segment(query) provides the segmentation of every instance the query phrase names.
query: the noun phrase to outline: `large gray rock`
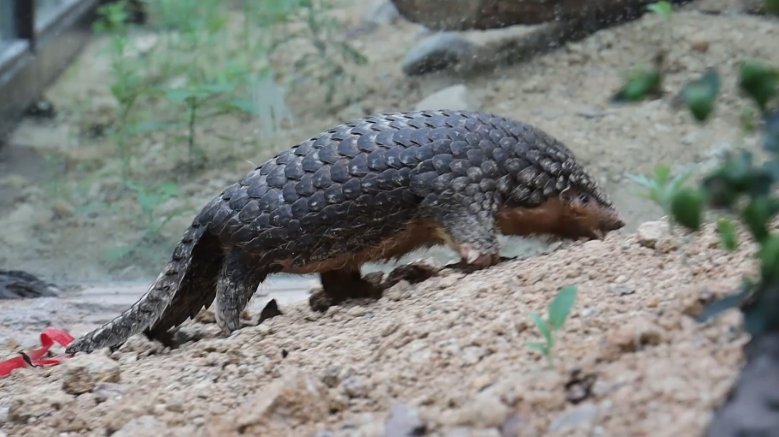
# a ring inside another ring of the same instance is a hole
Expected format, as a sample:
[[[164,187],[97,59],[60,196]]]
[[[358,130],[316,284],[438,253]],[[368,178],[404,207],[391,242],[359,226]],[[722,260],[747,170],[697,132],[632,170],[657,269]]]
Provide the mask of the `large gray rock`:
[[[506,27],[520,24],[524,25],[591,18],[606,24],[612,18],[621,18],[627,15],[637,16],[642,13],[646,5],[656,0],[548,0],[544,1],[532,0],[392,0],[400,14],[405,18],[434,30],[480,30]],[[680,3],[686,0],[677,0],[673,3]]]

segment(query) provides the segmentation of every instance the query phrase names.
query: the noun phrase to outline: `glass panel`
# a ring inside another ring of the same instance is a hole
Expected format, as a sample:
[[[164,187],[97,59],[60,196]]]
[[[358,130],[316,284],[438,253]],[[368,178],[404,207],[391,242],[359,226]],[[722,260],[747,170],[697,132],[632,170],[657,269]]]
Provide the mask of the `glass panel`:
[[[0,46],[7,44],[10,40],[14,38],[15,31],[14,14],[14,5],[12,0],[0,0]]]
[[[67,0],[36,0],[36,16],[38,20],[43,20],[61,7]]]
[[[43,24],[52,19],[65,10],[67,6],[77,2],[80,0],[36,0],[35,20],[36,28],[40,28]]]

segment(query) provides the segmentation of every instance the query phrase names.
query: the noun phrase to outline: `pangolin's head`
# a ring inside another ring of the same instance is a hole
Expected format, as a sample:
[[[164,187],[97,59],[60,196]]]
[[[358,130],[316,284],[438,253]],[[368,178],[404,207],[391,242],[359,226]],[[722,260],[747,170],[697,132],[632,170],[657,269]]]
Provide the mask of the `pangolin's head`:
[[[574,187],[570,187],[559,194],[559,201],[561,205],[558,227],[556,233],[567,238],[578,238],[603,239],[609,232],[622,228],[625,224],[619,214],[608,199],[598,192]]]
[[[552,171],[547,171],[535,166],[529,166],[520,171],[513,179],[520,182],[506,193],[504,204],[497,214],[497,221],[502,233],[510,235],[552,234],[560,237],[574,239],[586,238],[591,239],[603,239],[609,232],[622,228],[625,224],[609,199],[598,187],[592,178],[574,163],[567,174],[554,175]]]

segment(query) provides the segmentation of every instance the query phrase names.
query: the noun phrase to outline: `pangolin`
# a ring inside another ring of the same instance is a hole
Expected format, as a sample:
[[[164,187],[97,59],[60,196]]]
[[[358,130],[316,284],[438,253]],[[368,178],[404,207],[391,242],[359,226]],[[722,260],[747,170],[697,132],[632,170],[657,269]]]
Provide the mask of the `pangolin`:
[[[361,276],[360,269],[365,262],[393,260],[415,249],[446,244],[459,253],[465,264],[480,269],[500,262],[497,233],[508,235],[552,234],[564,238],[598,238],[625,225],[610,201],[565,145],[541,130],[525,123],[484,112],[438,110],[379,114],[344,123],[300,143],[261,164],[208,203],[194,219],[159,276],[139,300],[115,319],[77,339],[67,349],[68,353],[88,352],[105,347],[117,347],[140,332],[157,340],[216,300],[215,313],[219,327],[226,334],[239,329],[239,316],[260,283],[270,274],[281,272],[297,274],[319,273],[324,293],[337,301],[370,293],[372,285]]]

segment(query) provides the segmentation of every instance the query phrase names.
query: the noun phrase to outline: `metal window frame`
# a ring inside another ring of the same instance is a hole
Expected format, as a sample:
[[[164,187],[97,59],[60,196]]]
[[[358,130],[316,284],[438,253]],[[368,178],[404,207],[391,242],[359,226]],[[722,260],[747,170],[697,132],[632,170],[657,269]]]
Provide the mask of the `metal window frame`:
[[[46,87],[50,85],[64,70],[85,45],[91,34],[91,25],[95,18],[95,12],[100,3],[105,3],[98,0],[80,0],[67,2],[40,23],[36,23],[35,0],[12,0],[14,7],[14,19],[15,25],[14,38],[7,44],[0,45],[0,148],[10,132],[16,125],[27,107],[40,97]]]

